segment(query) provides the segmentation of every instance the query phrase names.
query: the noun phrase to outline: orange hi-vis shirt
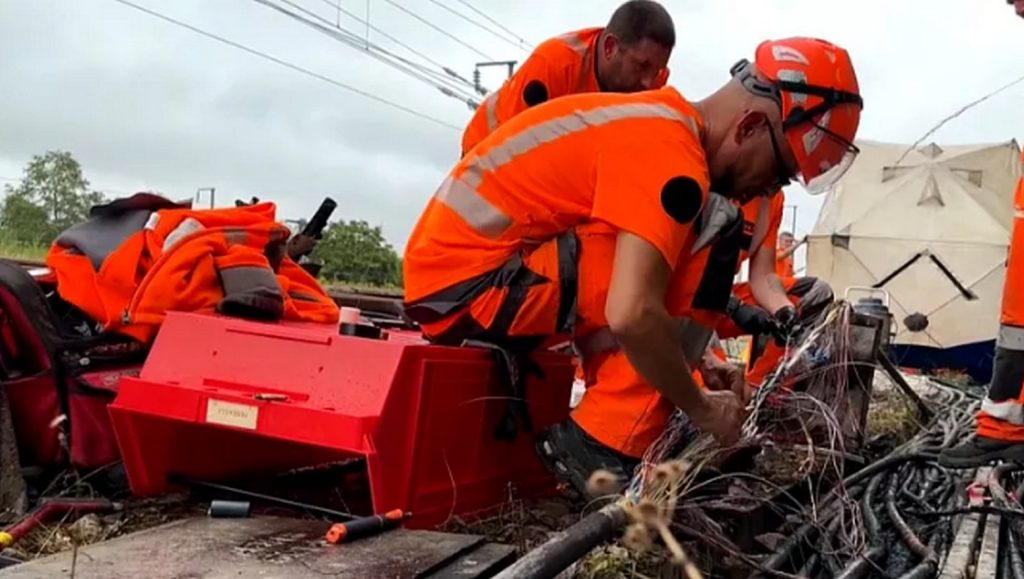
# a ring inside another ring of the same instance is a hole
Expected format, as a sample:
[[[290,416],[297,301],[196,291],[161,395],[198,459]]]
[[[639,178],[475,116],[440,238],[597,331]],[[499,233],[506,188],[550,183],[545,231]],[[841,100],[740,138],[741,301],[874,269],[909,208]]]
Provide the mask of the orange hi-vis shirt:
[[[751,200],[741,206],[744,221],[743,228],[744,239],[737,267],[748,259],[758,249],[765,247],[773,248],[777,246],[778,233],[783,217],[785,198],[781,190],[770,197],[758,197]]]
[[[498,127],[522,111],[548,100],[570,94],[601,91],[595,69],[597,41],[603,29],[599,27],[579,30],[550,39],[540,44],[515,73],[497,90],[489,94],[476,110],[463,134],[462,151],[464,155]]]
[[[795,277],[794,262],[792,255],[782,258],[778,258],[776,261],[776,273],[779,278],[790,278]]]
[[[412,302],[497,268],[518,253],[582,224],[600,222],[643,238],[657,248],[669,266],[674,269],[709,189],[709,175],[700,139],[702,124],[696,109],[673,88],[637,93],[592,93],[567,96],[524,111],[500,127],[457,164],[429,202],[409,238],[403,261],[406,302]]]

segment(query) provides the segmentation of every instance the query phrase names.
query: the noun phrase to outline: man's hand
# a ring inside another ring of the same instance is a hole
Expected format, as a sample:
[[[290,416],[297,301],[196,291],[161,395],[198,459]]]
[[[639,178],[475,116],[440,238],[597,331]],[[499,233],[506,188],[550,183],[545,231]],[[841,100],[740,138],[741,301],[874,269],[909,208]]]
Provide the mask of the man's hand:
[[[696,427],[702,431],[711,434],[724,447],[731,446],[739,440],[743,423],[746,413],[744,407],[734,393],[730,391],[709,391],[704,394],[705,403],[687,413],[689,417]]]
[[[729,391],[734,393],[744,406],[748,401],[753,392],[748,386],[742,368],[722,360],[710,353],[706,353],[699,368],[705,386],[712,391]]]
[[[744,304],[734,297],[732,297],[730,303],[730,316],[733,322],[745,333],[755,335],[769,333],[774,331],[776,325],[775,321],[769,313],[760,307]]]
[[[791,305],[779,309],[773,316],[775,327],[775,334],[777,341],[784,343],[791,341],[800,330],[800,326],[798,322],[798,314],[796,308]]]

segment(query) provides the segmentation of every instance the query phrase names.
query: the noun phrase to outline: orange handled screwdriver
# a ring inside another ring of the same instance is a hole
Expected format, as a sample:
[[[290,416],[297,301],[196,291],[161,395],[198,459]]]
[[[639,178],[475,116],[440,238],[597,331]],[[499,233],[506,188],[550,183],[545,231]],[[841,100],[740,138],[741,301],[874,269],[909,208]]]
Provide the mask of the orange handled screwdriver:
[[[404,512],[400,509],[396,509],[383,514],[358,518],[347,522],[333,524],[328,531],[325,538],[328,543],[336,544],[374,535],[397,527],[406,519],[410,517],[411,513]]]

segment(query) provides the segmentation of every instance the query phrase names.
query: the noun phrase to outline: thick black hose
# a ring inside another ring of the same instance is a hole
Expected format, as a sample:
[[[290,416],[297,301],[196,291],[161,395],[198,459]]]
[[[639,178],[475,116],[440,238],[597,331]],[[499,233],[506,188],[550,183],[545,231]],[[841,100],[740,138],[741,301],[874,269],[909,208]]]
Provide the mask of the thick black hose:
[[[808,559],[806,563],[799,571],[797,575],[801,577],[814,577],[821,563],[821,558],[819,553],[814,553]]]
[[[901,539],[908,548],[913,553],[923,560],[937,559],[935,552],[928,546],[924,544],[903,518],[896,507],[895,500],[899,482],[898,479],[894,478],[888,489],[886,500],[886,510]]]
[[[864,577],[877,567],[880,561],[885,557],[887,550],[885,546],[880,545],[872,547],[848,565],[836,579],[859,579]]]
[[[784,566],[792,562],[795,550],[802,545],[815,540],[821,532],[821,526],[812,521],[804,524],[797,528],[762,565],[763,569],[778,571]],[[837,496],[833,490],[822,503],[819,518],[823,520],[834,515],[839,506],[832,502]],[[856,499],[863,490],[863,486],[850,484],[847,489],[847,496],[852,499]],[[756,577],[761,576],[756,574],[750,577]]]
[[[862,515],[864,519],[865,528],[869,539],[869,543],[873,545],[876,543],[880,530],[879,524],[873,508],[872,501],[878,488],[887,477],[885,474],[874,478],[870,481],[865,490],[862,502]]]
[[[557,534],[542,545],[532,550],[496,576],[495,579],[549,579],[556,576],[600,544],[609,540],[627,523],[628,517],[623,508],[617,504],[611,504],[593,513],[567,529]]]
[[[938,545],[940,538],[940,533],[936,532],[932,537],[927,548],[931,550],[932,555],[926,558],[913,568],[899,577],[899,579],[930,579],[934,577],[936,573],[938,564],[938,556],[935,552],[935,549]]]

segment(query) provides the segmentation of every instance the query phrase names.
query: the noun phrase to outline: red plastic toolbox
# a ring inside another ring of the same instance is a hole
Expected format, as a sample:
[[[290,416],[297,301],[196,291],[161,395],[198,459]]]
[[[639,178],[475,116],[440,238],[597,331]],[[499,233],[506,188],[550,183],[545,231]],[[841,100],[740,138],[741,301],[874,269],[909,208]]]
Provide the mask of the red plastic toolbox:
[[[432,346],[409,334],[392,333],[384,341],[338,335],[336,328],[313,325],[267,324],[222,317],[171,312],[166,319],[138,378],[124,378],[110,412],[131,488],[138,495],[152,495],[173,489],[166,479],[170,473],[208,480],[269,473],[357,456],[365,456],[374,510],[378,512],[399,508],[414,512],[410,527],[431,527],[455,515],[468,515],[500,506],[508,500],[510,484],[522,498],[551,494],[556,486],[533,451],[533,435],[521,431],[512,443],[494,439],[494,431],[507,406],[507,392],[501,385],[489,350]],[[573,369],[567,356],[545,353],[536,356],[544,371],[544,380],[529,380],[525,389],[535,432],[567,417]]]

